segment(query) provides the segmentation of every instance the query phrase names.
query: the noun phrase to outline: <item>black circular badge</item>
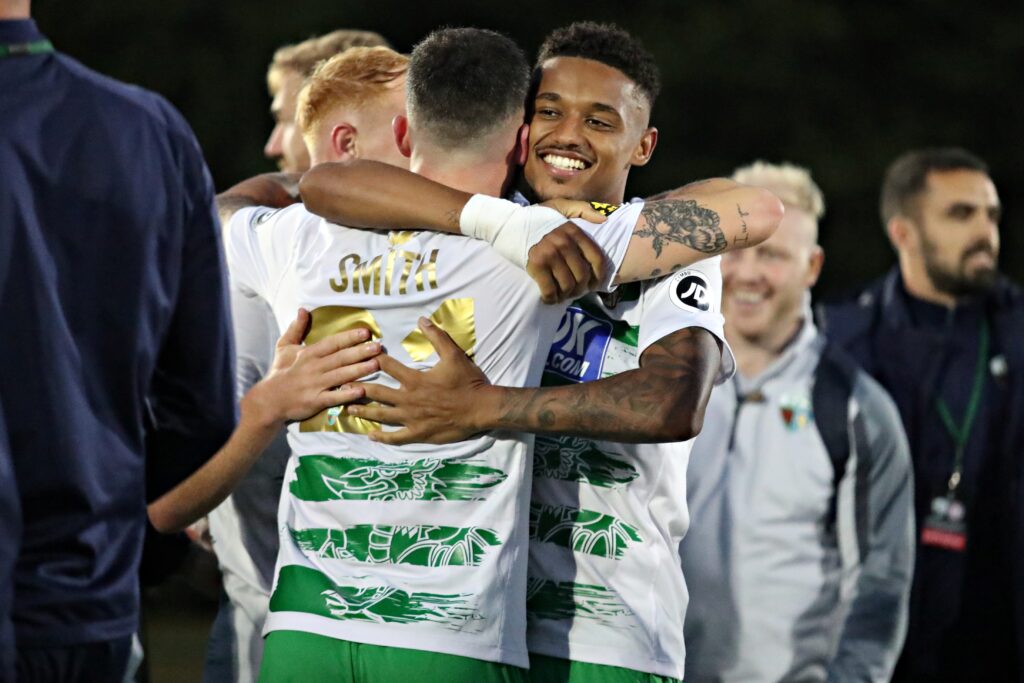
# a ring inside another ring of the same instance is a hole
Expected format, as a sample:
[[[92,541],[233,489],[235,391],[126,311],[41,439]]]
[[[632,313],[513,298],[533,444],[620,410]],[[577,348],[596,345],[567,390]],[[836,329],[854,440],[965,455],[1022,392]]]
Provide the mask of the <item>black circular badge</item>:
[[[707,312],[710,307],[710,295],[708,282],[704,275],[697,271],[684,270],[677,273],[673,279],[671,299],[675,305],[685,310]]]

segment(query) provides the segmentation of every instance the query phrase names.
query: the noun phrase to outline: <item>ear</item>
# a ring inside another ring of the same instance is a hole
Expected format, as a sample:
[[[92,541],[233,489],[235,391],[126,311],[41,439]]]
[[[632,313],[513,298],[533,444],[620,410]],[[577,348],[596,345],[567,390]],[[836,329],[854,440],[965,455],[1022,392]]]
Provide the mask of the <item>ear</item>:
[[[392,130],[396,144],[401,154],[407,158],[411,157],[411,146],[410,133],[407,116],[402,115],[396,115],[392,121]]]
[[[907,217],[900,215],[896,215],[890,219],[886,227],[886,231],[893,247],[899,251],[907,248],[915,242],[917,235],[915,227]]]
[[[645,166],[649,161],[657,144],[658,136],[658,130],[654,127],[649,127],[644,132],[630,160],[630,164],[634,166]]]
[[[345,123],[337,124],[331,131],[330,138],[330,148],[335,161],[345,161],[356,158],[357,154],[356,149],[356,142],[357,132],[355,128],[349,124]]]
[[[517,135],[517,143],[514,155],[514,161],[517,166],[521,166],[525,165],[529,152],[529,135],[530,127],[528,123],[523,123],[520,128]]]
[[[825,257],[824,251],[819,245],[815,245],[812,249],[809,258],[810,259],[806,287],[810,288],[815,285],[820,275],[824,263]]]

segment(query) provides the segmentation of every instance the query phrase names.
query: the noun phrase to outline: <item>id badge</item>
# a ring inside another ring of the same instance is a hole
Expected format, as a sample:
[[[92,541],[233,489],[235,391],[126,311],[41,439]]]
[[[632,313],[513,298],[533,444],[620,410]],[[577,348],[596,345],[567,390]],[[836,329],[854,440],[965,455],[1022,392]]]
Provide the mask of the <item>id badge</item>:
[[[933,498],[930,513],[923,524],[921,534],[922,545],[929,546],[956,552],[962,552],[966,549],[967,539],[966,512],[964,504],[956,498],[947,496]]]

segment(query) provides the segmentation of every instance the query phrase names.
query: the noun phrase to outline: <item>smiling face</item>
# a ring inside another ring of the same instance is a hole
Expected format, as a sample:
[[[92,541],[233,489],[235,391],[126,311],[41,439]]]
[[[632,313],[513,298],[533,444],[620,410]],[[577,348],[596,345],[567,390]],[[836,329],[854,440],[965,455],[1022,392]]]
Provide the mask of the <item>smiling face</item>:
[[[784,342],[793,333],[803,314],[803,300],[806,292],[817,280],[823,261],[822,250],[816,245],[817,221],[811,214],[799,208],[787,206],[785,215],[774,235],[757,247],[732,251],[722,256],[723,295],[722,308],[729,336],[737,335],[745,341],[774,347]]]
[[[650,107],[634,82],[619,70],[596,61],[574,57],[555,57],[543,63],[530,126],[529,151],[525,167],[526,180],[541,201],[559,197],[615,203],[623,202],[629,168],[647,163],[656,145],[657,130],[648,126]]]

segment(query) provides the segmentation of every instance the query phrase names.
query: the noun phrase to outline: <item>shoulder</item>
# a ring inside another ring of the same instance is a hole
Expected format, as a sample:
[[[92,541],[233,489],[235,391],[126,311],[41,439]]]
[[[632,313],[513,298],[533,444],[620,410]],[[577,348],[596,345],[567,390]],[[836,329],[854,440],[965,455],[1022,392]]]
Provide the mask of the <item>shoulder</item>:
[[[820,328],[833,342],[846,347],[850,341],[868,333],[878,314],[879,309],[883,306],[888,276],[876,280],[862,288],[828,300],[815,306],[815,315]]]
[[[167,134],[191,141],[194,137],[191,128],[177,109],[161,95],[136,85],[128,84],[90,69],[72,58],[61,54],[58,59],[81,96],[95,102],[97,108],[102,108],[102,113],[115,117],[119,126],[148,125]]]

